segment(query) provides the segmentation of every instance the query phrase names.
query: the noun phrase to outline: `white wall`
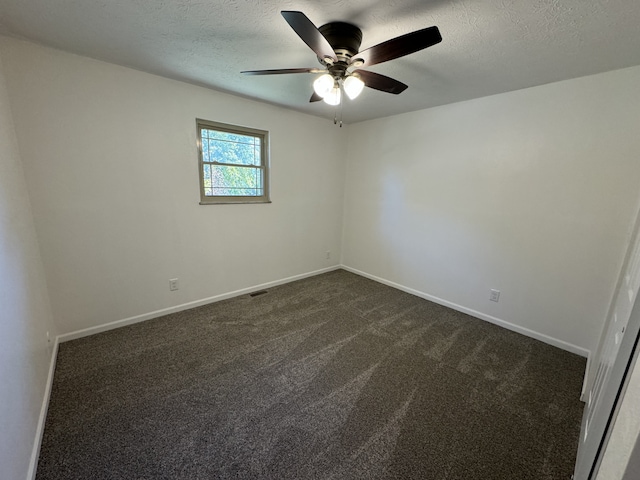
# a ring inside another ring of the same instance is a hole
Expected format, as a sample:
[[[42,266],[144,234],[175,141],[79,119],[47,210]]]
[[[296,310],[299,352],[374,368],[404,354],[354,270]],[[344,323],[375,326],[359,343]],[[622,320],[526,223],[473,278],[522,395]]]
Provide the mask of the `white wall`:
[[[23,479],[27,477],[51,357],[46,338],[47,330],[54,337],[56,333],[51,321],[51,313],[37,241],[10,109],[4,76],[5,69],[0,60],[0,433],[0,479]]]
[[[549,85],[349,126],[338,130],[332,122],[0,36],[0,50],[17,133],[18,151],[4,83],[0,70],[1,171],[0,180],[0,291],[5,319],[0,325],[2,347],[0,407],[2,426],[0,465],[9,465],[14,478],[23,478],[31,447],[49,359],[44,333],[53,328],[31,215],[32,208],[55,320],[62,334],[337,265],[339,259],[349,267],[553,339],[568,348],[595,350],[638,205],[640,136],[639,67]],[[272,205],[200,206],[195,145],[195,117],[271,130]],[[499,304],[487,301],[490,287],[502,290]],[[180,291],[168,291],[168,278],[180,278]],[[22,167],[31,199],[29,207]]]
[[[640,83],[640,66],[358,124],[350,127],[344,222],[343,263],[350,267],[452,303],[475,312],[558,340],[565,348],[595,350],[637,209],[640,180],[640,102],[637,88]],[[489,302],[489,289],[501,290],[500,303]]]
[[[341,152],[347,134],[329,121],[12,39],[2,37],[0,45],[7,67],[6,73],[16,127],[50,291],[53,313],[62,334],[76,331],[336,265],[340,257],[344,170]],[[200,205],[195,126],[196,117],[271,131],[271,204],[247,205]],[[170,292],[167,280],[179,277],[180,291]],[[327,261],[325,251],[333,252]]]
[[[340,255],[347,266],[557,340],[561,345],[593,351],[599,336],[638,201],[640,141],[636,129],[640,116],[635,86],[640,78],[640,67],[622,70],[338,128],[328,121],[4,37],[0,44],[7,67],[5,73],[51,296],[53,313],[63,334],[336,265]],[[199,206],[195,145],[195,117],[271,130],[273,204],[264,205]],[[487,301],[490,287],[503,291],[499,303]],[[169,293],[168,278],[180,278],[181,290]],[[347,189],[343,189],[346,136],[348,140]]]

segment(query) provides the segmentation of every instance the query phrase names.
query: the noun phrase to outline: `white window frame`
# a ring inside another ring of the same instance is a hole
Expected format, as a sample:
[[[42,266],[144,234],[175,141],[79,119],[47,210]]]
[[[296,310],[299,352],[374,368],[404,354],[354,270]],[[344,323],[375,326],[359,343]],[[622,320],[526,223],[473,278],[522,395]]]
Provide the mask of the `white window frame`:
[[[269,132],[264,130],[227,124],[223,123],[200,119],[196,119],[197,142],[199,165],[200,193],[200,205],[221,204],[271,203],[269,193]],[[212,130],[240,135],[260,138],[260,165],[255,166],[242,164],[230,163],[205,162],[203,157],[202,138],[202,129],[208,130]],[[205,179],[204,175],[205,165],[230,165],[261,170],[262,188],[262,195],[248,196],[205,195]]]

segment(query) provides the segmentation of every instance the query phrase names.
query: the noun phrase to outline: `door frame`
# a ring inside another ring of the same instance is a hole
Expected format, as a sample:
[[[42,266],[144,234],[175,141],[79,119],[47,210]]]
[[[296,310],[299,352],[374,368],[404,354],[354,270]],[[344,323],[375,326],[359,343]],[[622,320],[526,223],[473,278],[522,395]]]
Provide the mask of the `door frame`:
[[[595,419],[604,424],[601,432],[592,440],[597,446],[594,452],[593,447],[585,449],[584,438],[586,425],[583,417],[573,478],[577,480],[595,480],[601,464],[621,402],[628,383],[628,375],[637,355],[640,332],[640,297],[637,293],[638,286],[636,283],[633,302],[626,326],[622,331],[623,335],[615,358],[611,367],[611,374],[602,387],[609,391],[609,397],[601,412],[594,412],[598,416],[591,418],[593,425]],[[628,287],[625,283],[625,278],[631,270],[636,271],[638,267],[636,255],[640,245],[640,208],[638,208],[633,222],[628,231],[628,241],[616,284],[595,353],[589,356],[581,400],[586,401],[585,410],[597,407],[598,400],[590,397],[596,381],[599,365],[612,329],[613,317],[621,290]],[[590,400],[594,400],[594,404],[590,405]]]
[[[623,337],[615,363],[616,364],[625,366],[619,370],[622,374],[617,378],[609,378],[610,388],[616,388],[617,392],[611,409],[608,413],[607,421],[594,458],[589,469],[587,480],[595,480],[597,476],[609,440],[611,436],[612,430],[629,382],[630,374],[635,366],[640,352],[640,295],[637,295],[635,300],[624,338]]]

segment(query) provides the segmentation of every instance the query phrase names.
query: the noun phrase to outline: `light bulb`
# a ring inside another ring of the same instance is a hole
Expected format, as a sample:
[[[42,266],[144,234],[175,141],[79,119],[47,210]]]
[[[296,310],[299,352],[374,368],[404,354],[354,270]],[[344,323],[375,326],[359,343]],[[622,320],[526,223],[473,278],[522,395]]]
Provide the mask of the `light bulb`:
[[[350,75],[344,80],[343,85],[346,95],[352,100],[356,98],[362,91],[365,85],[363,81],[359,78],[353,75]]]
[[[340,104],[341,98],[341,91],[338,85],[335,85],[324,98],[324,102],[330,105],[335,106]]]
[[[329,74],[323,74],[314,81],[313,86],[314,90],[320,97],[324,98],[331,90],[334,86],[334,78]]]

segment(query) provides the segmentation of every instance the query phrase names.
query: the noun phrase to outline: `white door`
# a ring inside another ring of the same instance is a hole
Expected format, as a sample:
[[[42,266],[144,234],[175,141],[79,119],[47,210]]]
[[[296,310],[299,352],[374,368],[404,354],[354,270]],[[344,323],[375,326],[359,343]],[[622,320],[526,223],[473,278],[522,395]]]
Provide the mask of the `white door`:
[[[575,480],[595,480],[594,470],[600,459],[599,452],[603,438],[606,433],[611,412],[614,407],[620,384],[629,359],[630,348],[620,350],[625,333],[630,329],[637,333],[638,325],[628,325],[640,284],[640,237],[637,230],[638,223],[636,229],[626,264],[622,269],[618,291],[611,309],[607,329],[604,335],[595,377],[587,394],[575,472],[574,476]]]

